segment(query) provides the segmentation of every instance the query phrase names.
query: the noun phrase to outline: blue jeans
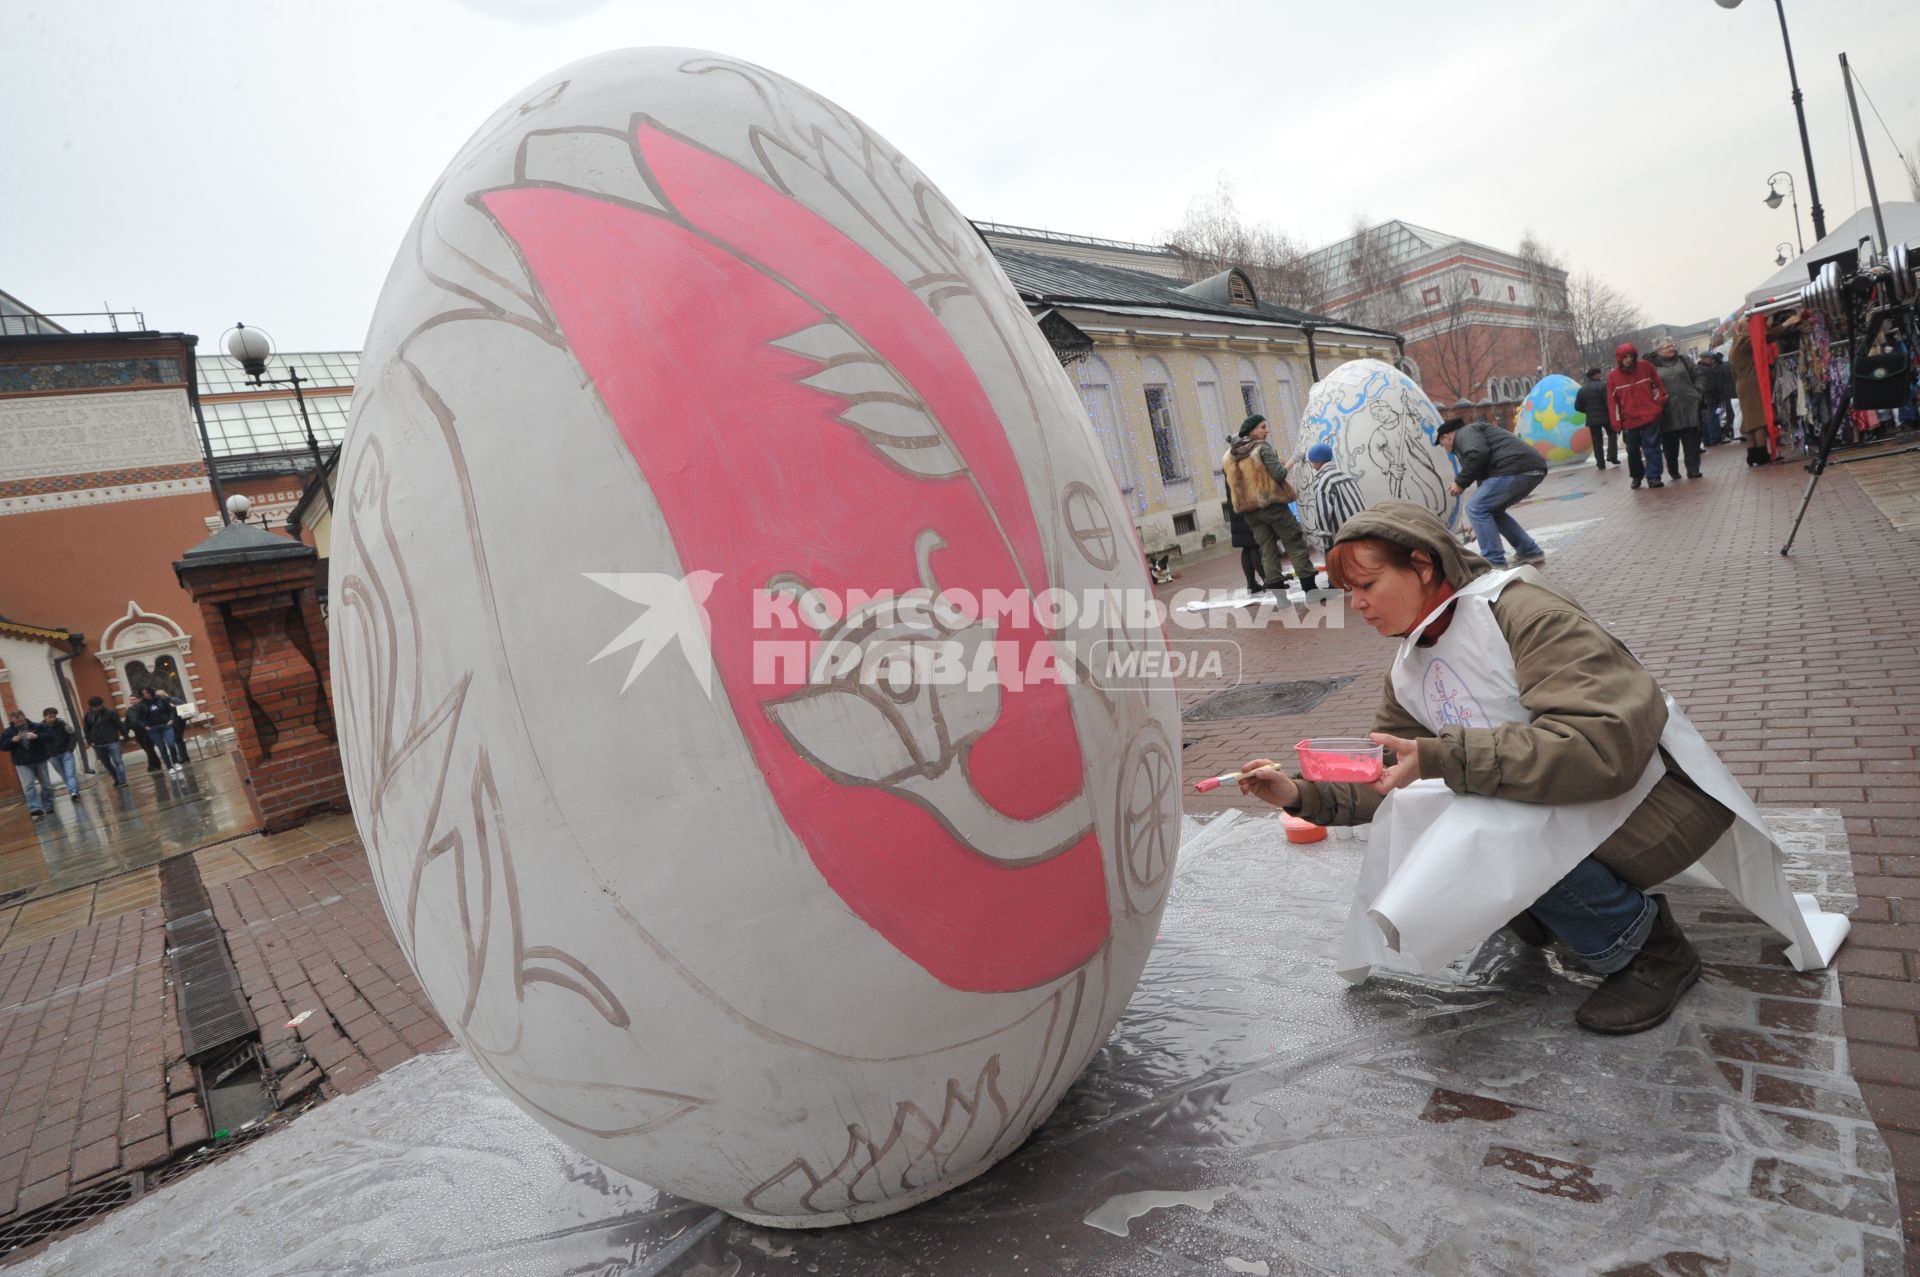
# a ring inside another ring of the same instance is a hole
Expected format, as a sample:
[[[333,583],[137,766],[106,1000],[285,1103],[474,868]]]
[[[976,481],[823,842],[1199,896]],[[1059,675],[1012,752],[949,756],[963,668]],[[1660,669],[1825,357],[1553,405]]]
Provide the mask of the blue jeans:
[[[1646,426],[1631,428],[1623,432],[1627,450],[1630,479],[1635,483],[1645,480],[1654,483],[1660,483],[1663,475],[1661,433],[1658,421]]]
[[[1582,959],[1595,972],[1608,975],[1625,967],[1639,951],[1653,925],[1657,907],[1649,898],[1589,855],[1530,907],[1529,912]]]
[[[122,754],[122,746],[118,741],[107,744],[94,746],[96,756],[111,776],[115,785],[124,786],[127,780]]]
[[[1540,547],[1506,511],[1534,490],[1544,478],[1544,471],[1525,474],[1494,476],[1481,480],[1474,496],[1468,503],[1467,511],[1478,541],[1481,554],[1496,566],[1504,566],[1507,559],[1500,539],[1503,535],[1523,557],[1541,554]]]
[[[167,765],[181,764],[185,762],[184,752],[176,723],[149,727],[147,729],[162,762]]]
[[[50,768],[58,773],[65,783],[70,795],[77,794],[79,786],[78,775],[73,752],[70,750],[48,759]]]
[[[38,813],[51,807],[52,800],[51,787],[43,761],[30,765],[14,764],[30,812]]]

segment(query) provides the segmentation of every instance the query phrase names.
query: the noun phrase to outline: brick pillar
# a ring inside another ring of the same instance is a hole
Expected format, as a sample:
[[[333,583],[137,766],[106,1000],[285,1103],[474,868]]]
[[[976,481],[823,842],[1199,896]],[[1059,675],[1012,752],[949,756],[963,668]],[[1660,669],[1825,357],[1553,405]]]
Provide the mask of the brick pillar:
[[[349,810],[333,715],[326,631],[314,591],[317,553],[311,546],[237,521],[188,551],[175,564],[176,575],[201,610],[226,693],[250,802],[266,831],[285,829],[314,814]]]

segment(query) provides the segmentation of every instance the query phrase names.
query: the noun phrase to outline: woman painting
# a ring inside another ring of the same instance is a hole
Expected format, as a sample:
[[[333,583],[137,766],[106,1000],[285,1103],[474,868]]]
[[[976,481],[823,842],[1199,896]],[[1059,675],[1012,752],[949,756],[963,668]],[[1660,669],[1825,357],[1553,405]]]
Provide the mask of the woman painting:
[[[1393,755],[1382,777],[1371,785],[1312,782],[1290,777],[1268,759],[1248,762],[1241,790],[1321,825],[1374,823],[1341,971],[1360,976],[1391,947],[1424,966],[1442,965],[1506,922],[1524,941],[1541,946],[1555,936],[1604,980],[1575,1014],[1581,1026],[1599,1033],[1634,1034],[1663,1022],[1700,973],[1701,961],[1654,886],[1697,864],[1793,943],[1786,955],[1801,970],[1824,965],[1845,934],[1846,920],[1797,903],[1786,886],[1777,849],[1750,800],[1650,674],[1617,639],[1531,569],[1499,570],[1457,544],[1433,513],[1410,503],[1387,500],[1346,521],[1328,557],[1329,572],[1358,615],[1380,633],[1400,640],[1371,737]]]

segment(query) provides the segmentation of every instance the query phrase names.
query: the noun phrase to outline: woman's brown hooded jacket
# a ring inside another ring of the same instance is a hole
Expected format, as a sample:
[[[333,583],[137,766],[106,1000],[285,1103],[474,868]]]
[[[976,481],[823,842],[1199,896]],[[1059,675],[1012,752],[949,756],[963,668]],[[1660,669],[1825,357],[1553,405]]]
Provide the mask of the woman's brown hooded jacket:
[[[1632,789],[1656,749],[1669,719],[1661,688],[1624,645],[1570,599],[1542,585],[1522,580],[1510,583],[1492,604],[1493,616],[1513,655],[1521,700],[1533,718],[1485,729],[1448,725],[1436,735],[1396,700],[1389,672],[1372,730],[1418,741],[1421,777],[1442,779],[1453,792],[1541,803],[1581,802],[1615,797]],[[1595,855],[1637,887],[1660,882],[1702,855],[1732,821],[1726,809],[1693,786],[1668,759],[1668,775]],[[1346,521],[1334,544],[1373,536],[1431,554],[1455,590],[1493,569],[1484,558],[1462,547],[1429,510],[1404,501],[1383,501]],[[1300,780],[1298,814],[1319,825],[1348,825],[1369,822],[1384,797],[1366,786]]]

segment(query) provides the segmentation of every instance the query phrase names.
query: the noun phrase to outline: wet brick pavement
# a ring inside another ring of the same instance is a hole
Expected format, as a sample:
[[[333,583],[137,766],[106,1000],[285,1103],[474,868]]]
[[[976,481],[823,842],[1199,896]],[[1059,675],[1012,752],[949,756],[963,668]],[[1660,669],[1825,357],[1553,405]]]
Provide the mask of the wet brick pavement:
[[[1920,1249],[1920,997],[1920,718],[1920,532],[1896,530],[1842,465],[1822,479],[1791,557],[1779,556],[1808,477],[1797,465],[1750,472],[1737,449],[1719,446],[1706,452],[1706,479],[1630,492],[1625,470],[1581,467],[1559,470],[1514,514],[1549,550],[1547,571],[1638,654],[1763,806],[1817,806],[1838,812],[1848,834],[1859,901],[1852,934],[1837,960],[1845,1009],[1761,1001],[1758,1012],[1779,1022],[1844,1032],[1848,1061],[1892,1154],[1910,1251]],[[1391,645],[1354,618],[1348,629],[1240,631],[1247,679],[1296,679],[1362,673],[1306,715],[1184,724],[1184,764],[1189,779],[1224,772],[1255,756],[1283,756],[1301,737],[1362,733],[1369,727]],[[1184,588],[1238,588],[1238,558],[1224,556],[1192,565],[1162,596]],[[1785,968],[1746,975],[1756,995],[1804,999],[1802,978]],[[1749,1066],[1756,1095],[1797,1096],[1808,1113],[1822,1112],[1822,1098],[1767,1077],[1761,1062]],[[1920,476],[1920,456],[1877,462],[1876,486],[1891,486],[1885,468],[1905,464]],[[1246,799],[1188,796],[1188,810],[1204,813]],[[1207,688],[1183,691],[1183,706],[1202,698]]]
[[[205,1144],[211,1135],[192,1070],[186,1064],[165,962],[164,917],[156,902],[0,951],[0,1224],[131,1172],[154,1169]],[[296,1038],[323,1075],[314,1080],[328,1097],[357,1089],[396,1063],[449,1042],[391,936],[358,841],[338,842],[351,828],[336,818],[268,838],[246,839],[197,852],[213,906],[265,1043]],[[96,912],[128,897],[111,881],[101,885]],[[302,1010],[309,1013],[297,1027],[286,1027]]]

